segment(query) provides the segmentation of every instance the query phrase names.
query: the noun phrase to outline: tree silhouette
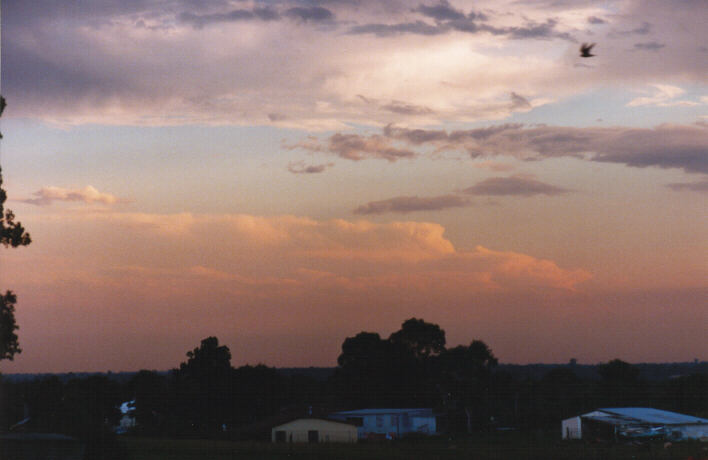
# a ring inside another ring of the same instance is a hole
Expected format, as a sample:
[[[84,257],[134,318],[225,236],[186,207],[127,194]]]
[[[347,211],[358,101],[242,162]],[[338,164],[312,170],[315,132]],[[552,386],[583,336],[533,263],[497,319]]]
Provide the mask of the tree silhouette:
[[[180,400],[178,416],[189,430],[201,435],[208,435],[218,432],[224,424],[228,422],[228,414],[231,403],[230,379],[231,375],[231,352],[227,346],[220,346],[217,338],[212,336],[202,340],[200,346],[186,353],[188,360],[180,365],[180,369],[176,373],[177,398]]]
[[[8,290],[4,294],[0,294],[0,360],[5,359],[12,360],[16,354],[21,352],[18,341],[18,337],[15,331],[19,328],[16,323],[14,312],[17,299],[15,294]],[[6,247],[16,247],[29,245],[31,241],[29,234],[27,233],[21,223],[15,221],[15,214],[10,210],[4,210],[4,204],[7,198],[7,194],[2,187],[2,170],[0,166],[0,244]],[[4,97],[0,96],[0,117],[6,105]]]
[[[432,355],[437,355],[445,351],[445,346],[446,342],[444,329],[443,331],[439,325],[425,322],[423,319],[412,318],[405,321],[399,331],[392,333],[388,340],[395,344],[399,344],[407,348],[418,358],[426,358]]]

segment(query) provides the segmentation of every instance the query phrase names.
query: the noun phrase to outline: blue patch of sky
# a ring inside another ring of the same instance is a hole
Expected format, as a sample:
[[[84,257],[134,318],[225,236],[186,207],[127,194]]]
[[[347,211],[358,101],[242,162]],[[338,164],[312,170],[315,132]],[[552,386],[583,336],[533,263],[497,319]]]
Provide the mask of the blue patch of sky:
[[[504,122],[524,123],[528,124],[541,123],[557,125],[583,127],[590,126],[626,126],[650,128],[663,123],[692,124],[708,113],[708,104],[699,102],[701,97],[708,94],[708,89],[701,87],[682,87],[687,92],[669,101],[689,100],[700,103],[694,106],[678,106],[662,107],[650,105],[646,106],[627,107],[628,103],[638,97],[650,96],[656,92],[651,86],[647,85],[632,90],[599,88],[585,93],[535,108],[529,112],[516,112]]]

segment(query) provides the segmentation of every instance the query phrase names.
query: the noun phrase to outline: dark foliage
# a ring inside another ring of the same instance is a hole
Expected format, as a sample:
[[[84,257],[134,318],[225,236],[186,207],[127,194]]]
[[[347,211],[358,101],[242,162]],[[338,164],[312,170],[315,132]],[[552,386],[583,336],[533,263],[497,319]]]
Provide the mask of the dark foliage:
[[[21,352],[17,335],[15,331],[20,328],[16,325],[15,314],[16,295],[10,291],[6,291],[5,294],[0,294],[0,360],[6,359],[12,360],[14,355]],[[30,245],[31,239],[21,223],[15,221],[14,213],[10,210],[5,210],[4,204],[8,196],[3,188],[2,169],[0,166],[0,244],[6,247],[15,247]],[[6,107],[5,98],[0,95],[0,116]]]
[[[231,367],[231,351],[213,336],[202,340],[200,346],[187,353],[187,360],[168,374],[142,370],[128,379],[119,376],[91,375],[74,378],[51,377],[5,384],[11,405],[4,429],[29,415],[32,422],[18,429],[63,433],[78,437],[86,443],[91,458],[119,458],[123,449],[119,439],[109,430],[121,417],[117,409],[121,402],[131,401],[137,424],[133,434],[185,438],[268,439],[271,426],[308,415],[322,416],[332,411],[370,407],[433,407],[439,416],[439,429],[452,435],[456,433],[494,432],[502,428],[532,433],[557,427],[560,420],[602,407],[635,406],[653,407],[706,417],[708,413],[708,376],[703,374],[648,380],[643,379],[638,366],[615,360],[593,367],[593,372],[580,373],[577,363],[548,366],[543,374],[525,373],[498,365],[492,350],[482,341],[474,340],[468,345],[421,352],[425,337],[410,336],[406,341],[383,339],[376,332],[362,332],[344,340],[338,366],[328,380],[292,369],[282,372],[264,365]]]

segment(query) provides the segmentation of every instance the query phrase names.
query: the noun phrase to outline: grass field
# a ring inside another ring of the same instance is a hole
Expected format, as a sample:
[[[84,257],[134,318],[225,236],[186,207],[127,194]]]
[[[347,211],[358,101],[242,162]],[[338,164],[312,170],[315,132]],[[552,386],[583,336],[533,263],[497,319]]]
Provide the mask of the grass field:
[[[699,443],[677,443],[665,449],[662,442],[639,446],[615,444],[588,444],[581,442],[564,442],[541,435],[530,437],[514,434],[491,439],[481,438],[452,441],[442,440],[345,445],[337,444],[300,445],[198,440],[176,440],[133,438],[124,438],[130,460],[226,460],[230,459],[255,460],[361,460],[366,459],[389,460],[447,460],[458,459],[481,460],[515,460],[522,459],[545,460],[685,460],[689,458],[696,460],[708,460],[708,445]]]

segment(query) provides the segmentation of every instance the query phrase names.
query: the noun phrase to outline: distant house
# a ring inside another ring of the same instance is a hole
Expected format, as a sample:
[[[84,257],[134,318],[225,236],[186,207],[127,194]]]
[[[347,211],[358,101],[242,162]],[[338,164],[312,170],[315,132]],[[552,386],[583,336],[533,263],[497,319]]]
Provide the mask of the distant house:
[[[432,409],[408,408],[410,409],[366,409],[338,412],[330,414],[330,418],[354,424],[358,427],[358,435],[360,439],[377,438],[375,437],[398,438],[413,433],[432,435],[437,432],[436,417]]]
[[[561,426],[563,439],[614,439],[659,438],[671,440],[700,439],[708,439],[708,420],[702,418],[651,408],[629,407],[627,408],[611,408],[599,409],[589,413],[563,420]]]
[[[348,443],[352,443],[357,442],[357,427],[351,424],[331,420],[316,418],[300,418],[272,428],[271,435],[272,442],[315,443],[335,442]]]

